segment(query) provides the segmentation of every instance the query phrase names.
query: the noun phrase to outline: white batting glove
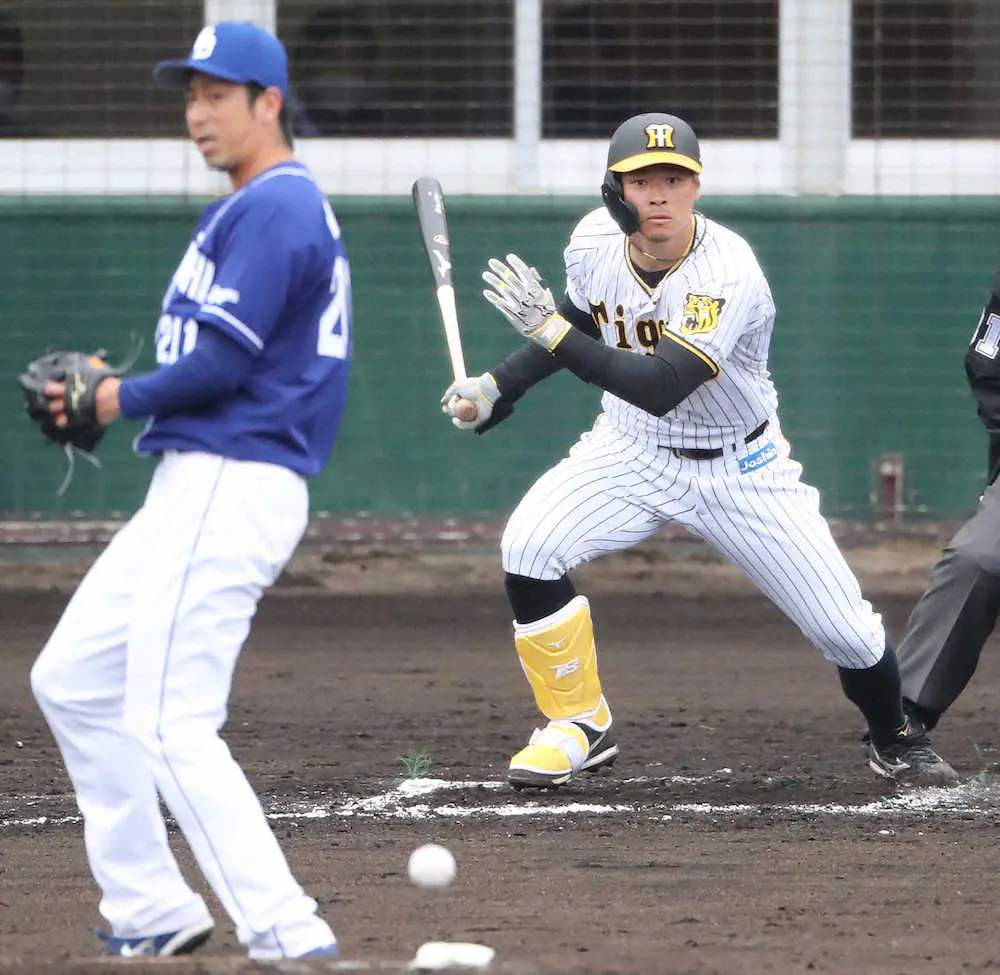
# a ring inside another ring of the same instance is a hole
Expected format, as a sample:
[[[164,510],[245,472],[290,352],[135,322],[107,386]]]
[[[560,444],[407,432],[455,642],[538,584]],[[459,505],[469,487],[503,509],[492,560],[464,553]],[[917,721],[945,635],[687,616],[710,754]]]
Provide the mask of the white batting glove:
[[[515,329],[550,352],[554,350],[572,327],[568,321],[557,313],[553,296],[535,268],[530,267],[515,254],[507,254],[507,264],[493,257],[488,262],[490,270],[482,272],[482,277],[492,290],[483,290],[484,297],[508,319]]]
[[[487,372],[477,377],[470,377],[453,382],[445,391],[441,398],[442,411],[452,418],[452,423],[456,428],[464,430],[475,430],[487,422],[492,414],[494,405],[501,395],[495,379],[491,373]],[[469,399],[475,403],[478,411],[476,419],[471,421],[462,420],[453,414],[455,405],[459,398]]]

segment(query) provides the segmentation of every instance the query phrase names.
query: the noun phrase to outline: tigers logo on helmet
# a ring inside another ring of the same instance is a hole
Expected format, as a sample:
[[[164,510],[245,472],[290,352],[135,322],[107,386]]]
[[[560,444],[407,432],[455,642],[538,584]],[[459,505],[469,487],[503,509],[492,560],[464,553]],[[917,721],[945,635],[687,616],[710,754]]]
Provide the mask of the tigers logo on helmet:
[[[673,126],[666,124],[651,124],[645,127],[645,131],[647,138],[646,149],[671,149],[675,148],[674,137],[674,130]]]

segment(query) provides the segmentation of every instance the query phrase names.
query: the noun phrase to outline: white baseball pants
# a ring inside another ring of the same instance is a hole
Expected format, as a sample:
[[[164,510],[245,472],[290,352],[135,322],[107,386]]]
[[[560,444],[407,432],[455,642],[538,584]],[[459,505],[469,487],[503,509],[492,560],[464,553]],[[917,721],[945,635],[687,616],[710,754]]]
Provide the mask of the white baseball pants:
[[[819,506],[819,492],[800,481],[801,466],[790,458],[789,447],[773,417],[764,433],[750,444],[728,447],[718,459],[695,460],[678,457],[669,448],[628,439],[611,427],[602,415],[562,461],[535,482],[507,521],[501,544],[504,571],[541,580],[555,580],[576,566],[606,553],[627,549],[651,536],[667,522],[680,523],[736,564],[834,664],[851,669],[871,668],[886,650],[882,619],[861,595],[859,584],[832,537]]]
[[[225,721],[233,671],[260,598],[294,552],[308,521],[308,490],[302,477],[279,466],[235,461],[208,454],[171,452],[158,464],[144,504],[98,558],[75,593],[31,672],[32,688],[59,745],[83,815],[86,848],[93,874],[102,891],[100,910],[118,937],[141,937],[179,929],[208,918],[205,902],[186,883],[170,850],[158,795],[173,814],[209,883],[235,923],[239,940],[254,958],[294,957],[336,940],[294,878],[258,800],[219,732]]]

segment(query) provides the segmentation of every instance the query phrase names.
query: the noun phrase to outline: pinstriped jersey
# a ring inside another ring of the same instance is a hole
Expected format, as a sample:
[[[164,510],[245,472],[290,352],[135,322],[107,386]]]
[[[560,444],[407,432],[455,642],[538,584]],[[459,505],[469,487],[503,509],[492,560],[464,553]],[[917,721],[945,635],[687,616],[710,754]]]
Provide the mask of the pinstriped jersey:
[[[609,423],[627,437],[687,448],[712,448],[739,441],[775,413],[778,397],[769,375],[767,363],[775,310],[770,288],[750,246],[738,234],[696,212],[695,231],[689,254],[652,289],[644,282],[631,262],[627,238],[603,207],[585,216],[573,231],[565,253],[568,295],[575,306],[591,315],[607,345],[632,354],[652,354],[660,341],[677,341],[712,368],[714,376],[663,417],[657,417],[606,391],[601,403]]]

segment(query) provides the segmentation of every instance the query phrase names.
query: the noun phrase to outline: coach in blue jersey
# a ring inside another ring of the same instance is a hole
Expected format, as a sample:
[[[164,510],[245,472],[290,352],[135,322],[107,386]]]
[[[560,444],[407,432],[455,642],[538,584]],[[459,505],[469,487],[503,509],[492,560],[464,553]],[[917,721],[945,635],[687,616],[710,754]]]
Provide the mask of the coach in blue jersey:
[[[123,379],[105,377],[96,393],[98,420],[146,419],[136,450],[159,458],[144,504],[101,554],[77,590],[32,671],[32,688],[59,745],[84,818],[87,853],[111,930],[103,936],[106,955],[188,954],[207,940],[214,923],[202,899],[187,885],[170,850],[157,796],[165,801],[252,959],[337,954],[336,938],[291,873],[257,798],[218,732],[224,723],[233,670],[260,598],[288,561],[307,527],[307,477],[320,473],[330,456],[343,410],[351,350],[350,270],[335,215],[306,168],[294,160],[283,112],[289,77],[284,47],[272,34],[251,24],[230,22],[202,29],[188,57],[156,65],[155,81],[185,90],[187,131],[210,167],[228,173],[234,192],[207,207],[163,297],[155,338],[158,371]],[[62,419],[63,385],[46,388],[57,423]]]

